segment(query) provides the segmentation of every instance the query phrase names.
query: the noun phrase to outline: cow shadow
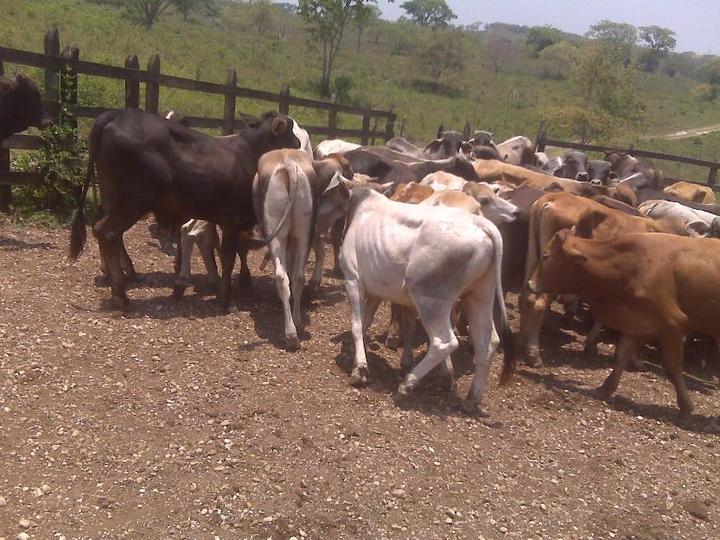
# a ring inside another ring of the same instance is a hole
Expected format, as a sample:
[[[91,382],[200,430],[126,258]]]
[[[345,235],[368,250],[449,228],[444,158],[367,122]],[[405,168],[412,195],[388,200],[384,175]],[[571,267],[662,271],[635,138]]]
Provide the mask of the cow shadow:
[[[603,401],[610,407],[627,415],[635,417],[640,416],[668,424],[672,424],[691,432],[720,435],[720,422],[710,417],[694,414],[690,421],[682,423],[678,423],[678,409],[673,406],[637,402],[618,393],[608,398],[601,395],[597,388],[589,388],[577,380],[561,378],[552,373],[542,373],[521,369],[517,374],[542,385],[548,390],[562,400],[568,391],[592,400]],[[688,387],[693,390],[697,390],[697,385],[689,381]]]
[[[28,242],[21,239],[8,237],[4,235],[0,235],[0,250],[7,251],[22,251],[39,249],[46,250],[55,250],[59,249],[57,245],[49,242]]]
[[[439,369],[434,370],[424,378],[418,386],[409,395],[399,399],[396,394],[397,387],[409,370],[393,364],[389,357],[383,354],[384,344],[373,338],[366,346],[366,355],[368,363],[368,382],[363,386],[364,390],[391,397],[399,409],[416,411],[424,415],[442,418],[468,415],[463,408],[463,400],[457,390],[449,391]],[[331,341],[341,345],[340,352],[336,355],[335,362],[336,366],[349,377],[352,371],[354,362],[354,344],[350,330],[333,337]],[[472,360],[472,344],[460,346],[453,356],[453,363],[456,379],[460,376],[475,372]],[[424,343],[424,332],[418,333],[417,328],[414,339]],[[482,419],[483,415],[475,415],[474,418],[485,423]],[[486,423],[490,427],[500,427],[495,423]],[[415,360],[422,359],[422,355],[415,355]]]

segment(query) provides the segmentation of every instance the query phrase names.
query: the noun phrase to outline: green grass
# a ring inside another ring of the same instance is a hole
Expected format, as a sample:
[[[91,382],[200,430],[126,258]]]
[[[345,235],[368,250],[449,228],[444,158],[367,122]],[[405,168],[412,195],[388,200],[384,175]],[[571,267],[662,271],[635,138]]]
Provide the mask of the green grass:
[[[59,29],[62,45],[78,45],[82,59],[122,66],[126,55],[137,54],[143,67],[153,52],[161,55],[163,73],[224,83],[228,67],[236,67],[240,86],[277,91],[287,82],[295,95],[320,98],[315,86],[320,72],[319,54],[308,45],[304,29],[298,17],[276,13],[271,32],[260,34],[254,27],[250,5],[226,5],[218,19],[201,19],[187,23],[171,14],[149,31],[130,22],[115,9],[78,0],[0,0],[0,45],[41,52],[44,33],[54,25]],[[334,75],[351,77],[353,82],[349,103],[398,111],[399,123],[405,118],[405,136],[421,143],[433,137],[439,124],[460,130],[468,119],[473,128],[495,130],[497,140],[517,134],[535,135],[545,107],[571,102],[578,92],[572,82],[536,78],[534,60],[521,56],[497,74],[486,65],[480,45],[475,43],[468,52],[465,69],[448,83],[455,91],[445,94],[428,92],[415,82],[427,79],[421,66],[411,57],[391,54],[392,45],[401,29],[397,25],[386,23],[368,30],[362,52],[355,52],[353,32],[348,32]],[[648,108],[646,133],[659,133],[720,122],[720,106],[697,100],[691,94],[697,81],[638,73],[637,87]],[[221,97],[162,88],[161,109],[175,108],[191,115],[221,117],[223,104]],[[123,93],[122,81],[80,76],[80,102],[85,105],[122,106]],[[638,148],[658,148],[658,141],[639,141],[640,132],[620,130],[606,143],[625,144],[635,143]],[[305,125],[327,125],[327,113],[292,107],[290,113]],[[708,160],[718,157],[717,142],[674,145]],[[256,114],[274,107],[270,103],[239,99],[238,110]],[[360,127],[360,117],[339,114],[338,120],[342,127]],[[288,27],[284,40],[277,39],[277,30],[282,26]],[[27,70],[38,76],[39,71]]]

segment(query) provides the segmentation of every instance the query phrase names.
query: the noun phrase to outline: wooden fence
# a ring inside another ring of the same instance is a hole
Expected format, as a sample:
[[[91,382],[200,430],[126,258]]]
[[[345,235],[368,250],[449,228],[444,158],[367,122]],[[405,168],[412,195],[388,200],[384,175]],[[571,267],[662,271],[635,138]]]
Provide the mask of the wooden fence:
[[[289,114],[292,106],[328,111],[328,126],[301,126],[312,135],[358,139],[364,145],[377,138],[386,141],[393,137],[396,114],[392,111],[375,110],[338,104],[334,100],[327,102],[293,96],[287,83],[279,93],[275,93],[239,87],[235,68],[228,70],[226,82],[222,84],[184,78],[162,74],[159,54],[152,55],[145,70],[141,70],[137,56],[131,55],[126,59],[124,68],[79,60],[78,48],[68,47],[61,51],[58,29],[52,29],[45,35],[44,54],[0,47],[0,76],[2,75],[5,62],[44,69],[44,101],[49,112],[55,119],[59,116],[61,100],[68,105],[76,118],[94,118],[112,108],[78,105],[78,75],[89,75],[125,81],[125,108],[139,108],[141,104],[140,82],[145,84],[144,110],[158,114],[161,87],[166,87],[224,96],[223,118],[187,117],[188,124],[194,128],[221,129],[224,135],[244,126],[243,115],[236,110],[236,98],[249,98],[277,104],[278,112]],[[8,209],[10,194],[10,184],[38,184],[44,180],[37,174],[10,171],[10,149],[35,150],[41,147],[40,137],[16,135],[6,140],[0,151],[0,210]],[[362,129],[346,129],[338,127],[337,113],[362,116]]]
[[[546,131],[543,125],[541,125],[536,140],[536,151],[543,152],[546,146],[550,146],[584,151],[605,152],[615,152],[626,153],[636,157],[642,157],[657,160],[671,161],[675,162],[703,167],[708,169],[707,185],[716,191],[720,191],[720,186],[717,185],[717,177],[720,166],[720,162],[703,160],[693,158],[637,149],[633,147],[627,148],[621,148],[608,146],[584,144],[558,140],[547,137]]]

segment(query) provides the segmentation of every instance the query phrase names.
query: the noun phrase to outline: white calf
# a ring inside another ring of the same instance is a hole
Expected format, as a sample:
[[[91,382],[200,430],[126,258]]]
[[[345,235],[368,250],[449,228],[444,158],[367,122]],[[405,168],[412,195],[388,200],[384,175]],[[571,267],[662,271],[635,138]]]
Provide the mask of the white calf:
[[[329,139],[318,144],[315,150],[315,157],[319,160],[326,159],[329,155],[337,153],[343,153],[360,147],[360,145],[339,139]]]
[[[367,381],[367,365],[364,337],[380,301],[385,299],[397,304],[415,308],[430,339],[427,354],[405,378],[398,389],[398,395],[404,395],[435,367],[445,361],[452,379],[450,355],[459,345],[452,328],[451,312],[456,302],[462,297],[465,303],[474,350],[475,373],[466,404],[472,410],[476,409],[484,389],[490,364],[499,341],[493,321],[493,305],[496,300],[501,312],[503,345],[506,349],[502,381],[509,380],[515,368],[500,280],[502,251],[502,240],[497,228],[485,218],[452,208],[425,207],[394,202],[370,190],[356,190],[351,196],[347,232],[342,246],[340,259],[351,309],[352,331],[355,344],[355,362],[349,383],[356,385]]]

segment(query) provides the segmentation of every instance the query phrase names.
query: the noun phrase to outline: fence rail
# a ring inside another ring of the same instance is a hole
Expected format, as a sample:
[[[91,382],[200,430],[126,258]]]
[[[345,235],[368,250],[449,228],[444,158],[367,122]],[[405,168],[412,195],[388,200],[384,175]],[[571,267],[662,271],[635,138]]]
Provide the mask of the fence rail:
[[[550,146],[584,151],[605,152],[615,152],[626,153],[636,157],[642,157],[651,159],[669,161],[708,168],[708,174],[707,185],[716,191],[720,191],[720,186],[717,185],[717,175],[720,168],[720,162],[704,160],[694,158],[637,149],[633,147],[627,148],[623,148],[600,145],[592,145],[559,140],[547,137],[544,126],[541,125],[536,141],[536,151],[543,152],[546,146]]]
[[[223,118],[188,116],[187,121],[192,128],[219,129],[226,135],[245,126],[244,115],[236,110],[236,98],[247,98],[276,104],[279,112],[290,115],[290,106],[328,111],[328,126],[303,126],[309,134],[331,137],[358,138],[363,146],[377,139],[386,141],[394,136],[396,114],[392,111],[350,106],[336,103],[334,98],[329,102],[293,96],[287,84],[277,93],[241,87],[237,85],[236,69],[229,69],[225,84],[184,78],[161,73],[160,57],[156,54],[151,57],[145,70],[141,69],[137,56],[131,55],[126,59],[124,67],[108,65],[80,60],[78,48],[66,47],[61,53],[58,29],[52,29],[45,34],[43,54],[0,46],[0,77],[3,73],[4,62],[43,69],[45,85],[44,100],[49,113],[57,119],[60,109],[60,97],[67,104],[75,117],[94,119],[111,107],[78,105],[78,75],[102,77],[123,81],[125,86],[124,108],[141,108],[140,83],[145,84],[144,109],[155,114],[159,113],[159,95],[162,87],[223,96],[225,100]],[[11,196],[10,184],[35,184],[43,181],[37,174],[11,171],[9,153],[10,149],[33,150],[40,148],[40,138],[31,136],[18,135],[8,138],[0,149],[0,211],[8,210]],[[338,126],[337,113],[362,117],[362,129],[347,129]]]

